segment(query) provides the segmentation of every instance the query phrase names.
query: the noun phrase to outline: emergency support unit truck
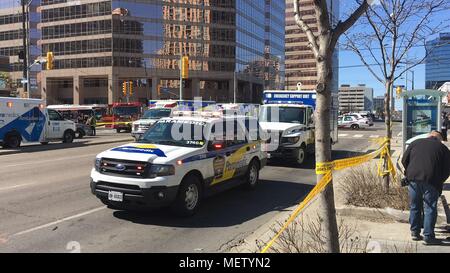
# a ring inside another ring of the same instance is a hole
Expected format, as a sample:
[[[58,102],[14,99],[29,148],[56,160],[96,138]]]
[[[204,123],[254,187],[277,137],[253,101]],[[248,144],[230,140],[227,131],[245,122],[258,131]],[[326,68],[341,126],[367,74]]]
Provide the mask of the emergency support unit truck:
[[[66,120],[55,110],[45,108],[43,100],[0,97],[0,142],[4,148],[19,148],[22,142],[39,142],[43,144],[47,144],[51,141],[58,141],[62,140],[65,143],[72,143],[74,138],[76,127],[74,122]]]
[[[102,202],[112,208],[123,209],[133,209],[171,206],[178,214],[186,216],[193,215],[197,210],[203,197],[241,184],[250,189],[256,187],[259,179],[259,171],[266,165],[267,155],[262,149],[259,134],[260,128],[257,119],[252,117],[226,116],[208,116],[185,112],[172,117],[160,119],[147,131],[139,141],[111,149],[97,155],[94,168],[91,173],[91,190]]]
[[[315,91],[264,91],[263,105],[260,107],[259,120],[261,126],[270,139],[267,146],[269,158],[281,157],[293,159],[299,165],[304,163],[308,153],[314,153],[315,147],[315,133],[314,114],[317,96]],[[337,97],[333,97],[332,112],[330,120],[331,124],[331,144],[336,143],[338,139],[337,122],[338,111],[337,106]]]

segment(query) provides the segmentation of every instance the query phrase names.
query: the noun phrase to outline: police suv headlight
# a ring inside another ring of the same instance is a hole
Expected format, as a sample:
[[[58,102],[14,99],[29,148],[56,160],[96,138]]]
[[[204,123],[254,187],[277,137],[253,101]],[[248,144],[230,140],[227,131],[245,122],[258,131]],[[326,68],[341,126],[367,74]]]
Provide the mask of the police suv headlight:
[[[156,165],[151,165],[149,172],[149,178],[153,178],[167,176],[175,175],[175,167],[172,165],[158,165],[154,164]]]
[[[99,172],[100,170],[101,162],[101,158],[96,158],[95,161],[95,170]]]

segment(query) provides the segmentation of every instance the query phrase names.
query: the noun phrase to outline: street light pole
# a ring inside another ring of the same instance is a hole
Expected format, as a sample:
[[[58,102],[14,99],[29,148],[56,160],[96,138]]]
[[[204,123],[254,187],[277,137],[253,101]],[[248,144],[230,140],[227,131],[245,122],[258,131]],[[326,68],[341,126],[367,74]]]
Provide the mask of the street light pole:
[[[180,69],[180,86],[179,95],[179,99],[181,102],[183,95],[183,77],[182,73],[183,69],[183,56],[181,53],[180,59],[180,63],[179,61],[180,65],[179,67]]]
[[[28,98],[29,98],[28,89],[28,58],[27,54],[28,50],[27,39],[27,22],[26,7],[27,5],[26,0],[22,0],[21,2],[22,8],[22,23],[23,53],[22,55],[23,59],[23,81],[22,79],[23,85],[23,89],[24,93],[26,93]]]

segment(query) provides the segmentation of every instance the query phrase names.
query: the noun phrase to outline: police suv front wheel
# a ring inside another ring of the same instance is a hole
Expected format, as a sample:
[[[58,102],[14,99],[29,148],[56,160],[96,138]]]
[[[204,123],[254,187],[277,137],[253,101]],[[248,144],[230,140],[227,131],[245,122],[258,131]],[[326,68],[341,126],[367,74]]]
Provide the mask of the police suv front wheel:
[[[202,194],[201,182],[199,177],[195,175],[189,175],[184,178],[180,186],[177,197],[172,207],[173,211],[177,214],[181,216],[192,216],[197,212],[201,202]]]
[[[260,166],[257,160],[252,160],[250,164],[249,165],[245,178],[245,183],[244,185],[246,189],[251,190],[255,189],[259,181],[259,176]]]

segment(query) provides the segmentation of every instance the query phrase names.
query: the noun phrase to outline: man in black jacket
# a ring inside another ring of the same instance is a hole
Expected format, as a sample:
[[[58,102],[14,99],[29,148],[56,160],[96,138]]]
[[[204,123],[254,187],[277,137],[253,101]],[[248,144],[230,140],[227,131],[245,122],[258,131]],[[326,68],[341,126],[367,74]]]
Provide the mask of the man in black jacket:
[[[445,114],[444,113],[442,128],[441,128],[443,135],[443,139],[446,143],[448,140],[448,136],[447,132],[449,128],[450,130],[450,123],[449,116]]]
[[[428,138],[417,140],[410,144],[403,157],[402,163],[405,168],[405,175],[409,182],[409,192],[411,204],[410,217],[412,239],[417,241],[422,239],[421,235],[422,221],[423,219],[424,234],[424,245],[431,245],[438,244],[441,242],[435,238],[435,228],[437,217],[437,207],[438,199],[443,190],[443,185],[450,175],[450,151],[446,146],[442,144],[442,134],[434,130]],[[425,214],[422,220],[422,210]]]

